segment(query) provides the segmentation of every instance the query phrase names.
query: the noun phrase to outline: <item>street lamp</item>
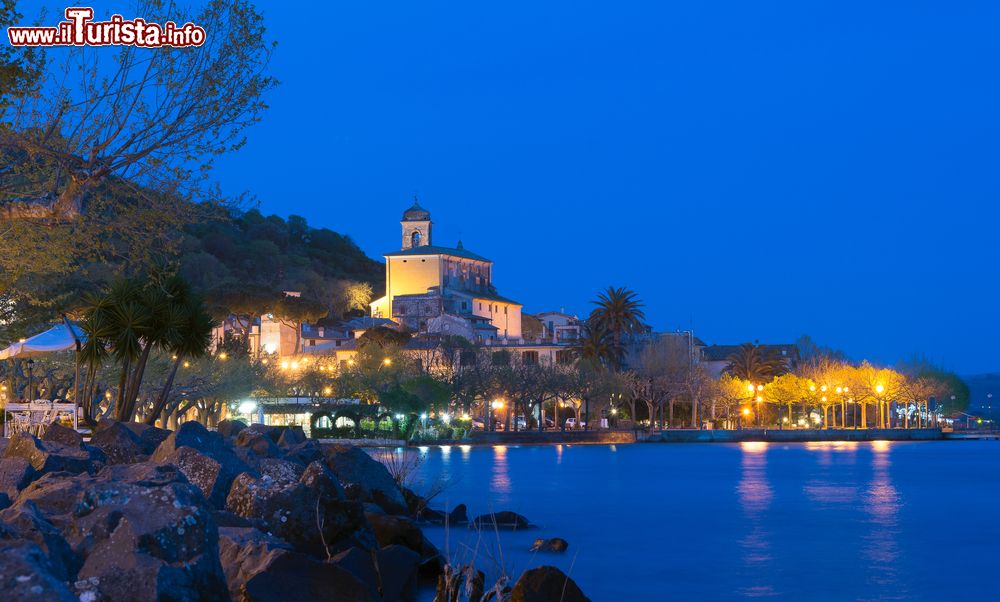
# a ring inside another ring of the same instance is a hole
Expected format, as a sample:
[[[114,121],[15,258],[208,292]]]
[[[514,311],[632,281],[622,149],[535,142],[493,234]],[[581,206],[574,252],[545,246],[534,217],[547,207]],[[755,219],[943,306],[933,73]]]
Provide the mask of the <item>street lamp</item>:
[[[33,393],[32,372],[33,368],[34,360],[29,358],[26,363],[28,368],[28,383],[27,398],[29,402],[33,400]]]

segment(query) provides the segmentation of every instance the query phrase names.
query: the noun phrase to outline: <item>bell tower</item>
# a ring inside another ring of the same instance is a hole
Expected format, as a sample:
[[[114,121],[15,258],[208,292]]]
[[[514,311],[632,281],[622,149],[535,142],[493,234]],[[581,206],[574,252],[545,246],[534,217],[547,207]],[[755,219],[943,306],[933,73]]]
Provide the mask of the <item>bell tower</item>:
[[[430,219],[430,213],[421,206],[416,196],[414,196],[414,202],[412,206],[403,213],[403,217],[401,221],[402,231],[402,249],[405,250],[415,247],[431,245],[431,231],[432,223]]]

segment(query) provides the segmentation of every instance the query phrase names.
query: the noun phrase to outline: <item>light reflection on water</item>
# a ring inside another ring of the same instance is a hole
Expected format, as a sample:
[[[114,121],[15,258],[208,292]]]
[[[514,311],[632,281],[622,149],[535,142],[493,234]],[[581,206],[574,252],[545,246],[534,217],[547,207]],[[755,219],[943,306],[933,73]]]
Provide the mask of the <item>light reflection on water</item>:
[[[741,466],[741,477],[737,487],[738,494],[747,531],[739,541],[742,552],[743,569],[746,583],[741,589],[745,596],[752,597],[770,596],[774,594],[774,587],[767,581],[766,576],[771,569],[770,564],[773,559],[772,548],[766,514],[773,498],[773,491],[768,481],[766,470],[768,444],[764,442],[743,442],[740,447],[742,453]]]
[[[538,531],[500,534],[504,558],[516,571],[548,563],[568,571],[592,600],[733,600],[764,597],[776,600],[942,600],[957,599],[1000,600],[1000,584],[981,577],[993,569],[1000,526],[994,521],[978,521],[974,530],[941,525],[942,509],[963,516],[987,516],[1000,496],[1000,444],[971,442],[891,443],[830,442],[821,444],[657,445],[559,446],[460,447],[461,455],[431,448],[419,472],[430,481],[448,471],[454,484],[439,499],[439,504],[467,503],[470,515],[495,510],[514,510],[542,526]],[[556,536],[570,541],[570,554],[545,557],[527,552],[534,538]],[[473,530],[452,529],[451,547],[485,545]],[[426,534],[443,549],[446,539],[443,529],[427,527]]]

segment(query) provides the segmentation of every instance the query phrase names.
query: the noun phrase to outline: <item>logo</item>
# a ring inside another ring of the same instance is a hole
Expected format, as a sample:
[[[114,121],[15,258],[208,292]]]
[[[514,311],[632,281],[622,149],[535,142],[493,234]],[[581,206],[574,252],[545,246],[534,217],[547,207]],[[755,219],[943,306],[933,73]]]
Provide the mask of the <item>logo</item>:
[[[147,48],[170,47],[196,47],[204,44],[206,37],[205,29],[190,22],[180,26],[171,21],[162,24],[147,22],[141,18],[127,20],[121,15],[115,14],[107,21],[93,21],[94,11],[88,7],[72,7],[64,9],[66,20],[53,27],[8,27],[8,38],[11,45],[17,47],[90,46],[134,46]]]

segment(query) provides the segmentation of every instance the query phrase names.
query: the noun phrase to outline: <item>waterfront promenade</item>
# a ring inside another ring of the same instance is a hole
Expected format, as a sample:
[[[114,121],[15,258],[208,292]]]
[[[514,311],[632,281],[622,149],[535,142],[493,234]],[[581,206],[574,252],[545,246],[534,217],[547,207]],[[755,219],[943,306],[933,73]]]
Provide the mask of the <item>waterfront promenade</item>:
[[[643,430],[552,431],[492,432],[474,432],[469,439],[450,443],[491,445],[504,444],[604,444],[627,443],[727,443],[753,441],[774,442],[855,441],[927,441],[951,438],[939,428],[921,429],[759,429],[719,430],[677,429],[647,431]]]

